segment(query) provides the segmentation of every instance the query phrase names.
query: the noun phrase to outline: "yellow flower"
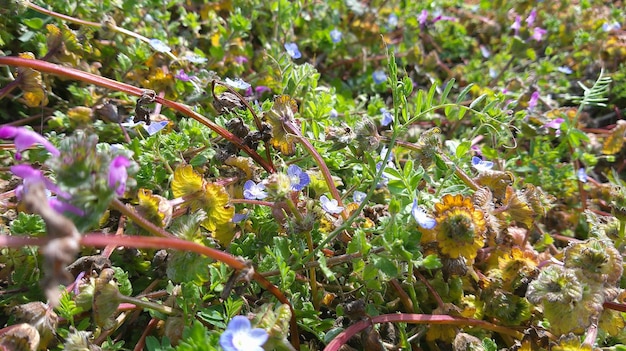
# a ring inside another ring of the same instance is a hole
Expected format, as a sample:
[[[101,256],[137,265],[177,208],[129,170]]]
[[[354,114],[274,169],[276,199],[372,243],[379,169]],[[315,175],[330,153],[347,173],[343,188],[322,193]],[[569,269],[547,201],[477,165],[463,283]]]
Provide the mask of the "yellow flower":
[[[499,270],[502,272],[501,280],[502,279],[503,288],[508,291],[513,291],[534,278],[538,274],[537,263],[531,252],[525,252],[517,248],[513,248],[510,253],[502,255],[498,259]]]
[[[436,226],[438,246],[442,252],[452,258],[464,257],[469,261],[473,260],[476,256],[479,249],[484,245],[486,228],[486,224],[483,212],[473,206],[471,198],[459,195],[453,196],[448,194],[444,196],[442,203],[435,204],[437,227]]]

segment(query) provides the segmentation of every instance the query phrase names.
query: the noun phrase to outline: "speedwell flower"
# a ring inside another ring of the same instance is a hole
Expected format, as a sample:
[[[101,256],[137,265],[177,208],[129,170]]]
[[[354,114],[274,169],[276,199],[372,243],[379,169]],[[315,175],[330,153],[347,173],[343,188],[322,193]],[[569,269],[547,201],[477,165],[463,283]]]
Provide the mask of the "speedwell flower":
[[[235,316],[228,324],[227,328],[221,336],[219,342],[224,351],[263,351],[262,345],[268,340],[269,335],[264,329],[258,328],[251,328],[251,323],[245,316]]]
[[[469,261],[475,258],[479,249],[484,245],[486,228],[486,224],[483,212],[474,207],[470,197],[464,197],[460,195],[453,196],[449,194],[444,196],[442,202],[435,205],[437,228],[436,227],[438,245],[442,253],[447,255],[452,258],[457,258],[462,256]]]
[[[287,170],[288,175],[291,183],[292,190],[297,191],[301,190],[310,183],[310,178],[307,173],[302,170],[301,168],[296,165],[290,165]]]
[[[288,55],[294,59],[298,59],[302,56],[297,44],[292,42],[290,43],[285,43],[284,46],[285,50],[286,50]]]
[[[342,32],[338,30],[336,28],[330,31],[330,37],[333,43],[338,43],[341,41],[342,37]]]
[[[420,227],[427,229],[433,229],[437,224],[436,220],[428,215],[422,208],[418,206],[417,199],[414,199],[412,208],[411,213],[414,218]]]
[[[245,90],[251,87],[251,85],[240,78],[236,78],[233,80],[229,78],[226,78],[224,82],[228,85],[234,88],[239,89]]]
[[[372,77],[375,84],[380,84],[386,81],[387,79],[386,73],[382,70],[377,70],[372,73]]]
[[[20,153],[35,144],[40,144],[54,156],[59,156],[60,152],[53,144],[41,135],[33,131],[23,127],[4,126],[0,128],[0,139],[14,139],[14,143],[17,150],[16,159],[21,159]]]
[[[261,183],[256,184],[253,180],[247,180],[244,185],[244,190],[243,192],[244,198],[251,200],[261,200],[265,199],[268,195],[265,189],[265,185]]]
[[[328,213],[333,214],[337,214],[341,213],[344,209],[344,207],[338,205],[338,201],[334,199],[330,199],[324,195],[323,194],[320,198],[321,205],[324,210]]]
[[[482,172],[487,171],[492,169],[494,164],[490,161],[483,160],[480,158],[476,156],[472,157],[472,167],[476,169],[477,171]]]
[[[355,190],[353,194],[353,201],[356,203],[360,203],[366,198],[367,194],[363,192],[356,190]]]
[[[386,109],[384,108],[380,108],[380,111],[382,114],[381,126],[387,126],[393,122],[393,117],[391,113]]]

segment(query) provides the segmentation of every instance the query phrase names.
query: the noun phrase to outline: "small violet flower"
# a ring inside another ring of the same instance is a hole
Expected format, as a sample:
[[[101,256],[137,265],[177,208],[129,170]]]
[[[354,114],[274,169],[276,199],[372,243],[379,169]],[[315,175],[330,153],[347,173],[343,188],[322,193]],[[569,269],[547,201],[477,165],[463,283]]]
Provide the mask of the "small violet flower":
[[[233,218],[231,220],[232,223],[238,223],[248,219],[250,213],[235,213],[233,216]]]
[[[418,17],[419,18],[417,18],[421,28],[423,28],[425,25],[428,18],[428,14],[429,14],[427,10],[422,10],[422,11]]]
[[[471,161],[472,165],[472,167],[476,169],[477,171],[482,172],[492,169],[494,164],[490,161],[482,160],[481,158],[474,156]]]
[[[532,39],[539,42],[543,40],[543,37],[547,32],[548,31],[539,27],[534,27],[533,30]]]
[[[512,24],[510,28],[513,29],[516,36],[519,34],[519,31],[521,27],[521,16],[517,15],[516,15],[514,23]]]
[[[22,127],[4,126],[0,128],[0,139],[13,139],[16,148],[18,152],[16,155],[16,159],[21,160],[21,152],[27,149],[36,143],[40,144],[54,156],[57,157],[60,155],[60,151],[51,143],[41,135],[33,131]]]
[[[377,184],[377,188],[381,188],[382,187],[387,186],[387,185],[389,181],[389,177],[383,171],[379,183]],[[382,166],[382,162],[378,162],[376,165],[376,171],[379,172]]]
[[[128,178],[127,167],[130,166],[130,160],[124,156],[120,155],[114,158],[109,167],[108,182],[109,187],[115,190],[115,192],[118,196],[122,196],[125,192],[126,184]]]
[[[433,229],[437,224],[436,220],[428,215],[422,208],[417,205],[417,199],[414,199],[412,208],[411,213],[414,218],[420,227],[427,229]]]
[[[175,78],[184,82],[188,82],[191,80],[191,76],[190,76],[182,69],[180,69],[174,76]]]
[[[344,208],[345,207],[339,206],[338,205],[338,201],[334,199],[330,199],[324,195],[323,194],[320,198],[321,205],[324,210],[325,211],[330,214],[338,214],[342,212]]]
[[[235,316],[229,323],[224,333],[220,336],[219,343],[224,351],[263,351],[262,345],[266,342],[269,336],[265,330],[260,328],[251,328],[251,323],[245,316]]]
[[[264,199],[269,195],[265,191],[265,185],[261,183],[256,184],[253,180],[249,180],[245,182],[243,194],[245,199],[252,200],[260,200]]]
[[[588,181],[588,180],[585,168],[580,168],[577,172],[577,177],[580,182],[585,183]]]
[[[440,21],[454,21],[458,20],[454,17],[441,15],[437,15],[437,16],[433,18],[432,22],[433,24]]]
[[[233,80],[229,78],[226,78],[224,82],[228,85],[234,88],[239,89],[245,90],[251,87],[251,85],[240,78],[237,78]]]
[[[334,108],[330,110],[329,117],[333,119],[334,119],[338,117],[338,112]]]
[[[63,191],[59,188],[40,171],[27,164],[18,164],[10,167],[10,171],[16,176],[22,178],[24,181],[21,190],[22,192],[30,184],[41,182],[44,184],[45,188],[63,198],[68,199],[72,196],[68,193]]]
[[[301,190],[310,183],[310,178],[306,172],[302,171],[302,169],[296,165],[290,165],[287,170],[287,173],[290,180],[291,186],[292,191],[299,191]]]
[[[540,92],[536,91],[532,93],[528,103],[528,109],[529,111],[533,111],[537,105],[539,97],[539,93]]]
[[[248,62],[249,61],[247,57],[243,56],[235,56],[234,59],[235,62],[239,64],[243,64]]]
[[[621,25],[617,22],[615,21],[611,23],[605,22],[602,26],[602,30],[606,32],[614,31],[614,30],[616,31],[621,29]]]
[[[382,114],[381,126],[387,126],[393,122],[393,117],[391,113],[386,109],[385,108],[381,108],[380,111]]]
[[[525,21],[529,27],[533,26],[534,23],[537,15],[537,10],[535,9],[534,8],[526,19]]]
[[[338,30],[336,28],[330,31],[330,37],[333,43],[339,43],[342,39],[342,32]]]
[[[387,79],[386,73],[382,70],[377,70],[372,73],[372,77],[375,84],[380,84],[386,81]]]
[[[560,135],[560,127],[564,120],[563,118],[557,118],[543,125],[544,128],[549,128],[557,130],[555,134],[558,136]]]
[[[353,201],[356,203],[360,203],[366,198],[367,194],[363,192],[356,190],[355,190],[353,194]]]
[[[300,52],[297,44],[292,42],[290,43],[285,43],[284,46],[285,50],[286,50],[288,55],[294,59],[298,59],[302,57],[301,52]]]

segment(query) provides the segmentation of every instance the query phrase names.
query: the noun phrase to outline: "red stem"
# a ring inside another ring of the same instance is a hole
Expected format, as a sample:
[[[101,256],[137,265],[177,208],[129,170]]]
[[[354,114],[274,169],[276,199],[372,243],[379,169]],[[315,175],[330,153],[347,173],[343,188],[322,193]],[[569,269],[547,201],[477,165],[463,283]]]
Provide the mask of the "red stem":
[[[129,95],[142,96],[145,89],[142,89],[104,77],[99,76],[72,68],[62,66],[35,59],[28,59],[17,57],[0,56],[0,65],[4,65],[22,67],[28,67],[37,71],[82,81],[129,94]],[[208,127],[221,136],[235,145],[249,155],[269,173],[274,173],[275,169],[271,164],[259,155],[256,151],[245,145],[241,139],[227,130],[205,117],[197,113],[184,104],[165,99],[157,96],[155,102],[171,108],[187,116],[192,118]]]
[[[499,326],[485,321],[444,315],[408,314],[387,314],[373,317],[361,321],[354,324],[335,337],[326,347],[323,351],[337,351],[353,336],[371,325],[376,323],[397,322],[413,324],[453,325],[463,325],[474,326],[512,336],[521,340],[524,335],[517,331],[504,327]]]

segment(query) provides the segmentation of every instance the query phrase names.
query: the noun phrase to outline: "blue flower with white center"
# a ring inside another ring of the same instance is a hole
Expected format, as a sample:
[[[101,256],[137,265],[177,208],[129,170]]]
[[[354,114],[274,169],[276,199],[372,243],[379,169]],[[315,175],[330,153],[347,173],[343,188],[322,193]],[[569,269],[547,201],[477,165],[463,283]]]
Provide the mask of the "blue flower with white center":
[[[310,178],[307,173],[302,170],[301,168],[296,165],[290,165],[287,170],[287,173],[290,180],[291,186],[292,191],[299,191],[301,190],[310,183]]]
[[[334,199],[330,199],[324,195],[323,194],[320,198],[321,205],[324,210],[325,211],[330,214],[338,214],[342,212],[344,208],[344,207],[338,205],[338,201]]]
[[[251,213],[235,213],[233,216],[233,218],[231,220],[232,223],[238,223],[247,220],[250,214]]]
[[[398,16],[395,14],[393,13],[388,16],[387,25],[392,29],[396,28],[398,24]]]
[[[234,88],[239,89],[245,90],[251,87],[251,85],[240,78],[237,78],[233,80],[229,78],[226,78],[224,82],[228,85]]]
[[[329,117],[334,119],[338,117],[338,113],[335,108],[331,109],[330,114],[329,112]]]
[[[154,50],[161,53],[166,53],[171,51],[171,48],[159,39],[150,39],[149,44],[153,50]]]
[[[294,59],[298,59],[302,57],[301,52],[300,52],[297,44],[292,42],[290,43],[285,43],[284,46],[285,50],[286,50],[288,55]]]
[[[380,111],[382,114],[381,126],[387,126],[393,122],[393,117],[391,113],[386,109],[385,108],[381,108]]]
[[[389,177],[385,175],[384,170],[383,173],[381,175],[379,183],[377,184],[377,188],[381,188],[382,187],[387,186],[387,185],[389,181]],[[379,172],[382,166],[382,162],[378,162],[376,165],[376,171]]]
[[[338,43],[341,41],[342,37],[342,32],[338,30],[336,28],[330,31],[330,37],[333,43]]]
[[[356,190],[353,194],[353,201],[356,203],[361,203],[366,198],[367,194],[363,192]]]
[[[482,172],[490,170],[493,168],[494,163],[490,161],[482,160],[481,158],[474,156],[471,161],[472,163],[472,167],[476,169],[477,171]]]
[[[251,323],[245,316],[235,316],[229,323],[226,330],[224,332],[220,337],[219,343],[224,351],[263,351],[263,345],[268,339],[269,335],[264,329],[258,328],[251,328]]]
[[[585,168],[580,168],[577,172],[577,177],[580,182],[585,183],[588,181],[588,180]]]
[[[425,210],[418,206],[417,199],[414,199],[412,208],[411,213],[414,218],[420,227],[427,229],[433,229],[437,224],[436,220],[428,215]]]
[[[245,199],[252,200],[260,200],[264,199],[269,195],[265,191],[265,185],[261,183],[258,184],[251,180],[245,181],[243,194]]]
[[[372,77],[375,84],[380,84],[386,81],[387,79],[386,73],[382,70],[377,70],[372,73]]]
[[[199,64],[207,63],[208,59],[197,54],[193,53],[186,53],[183,58],[188,61],[192,63]]]

